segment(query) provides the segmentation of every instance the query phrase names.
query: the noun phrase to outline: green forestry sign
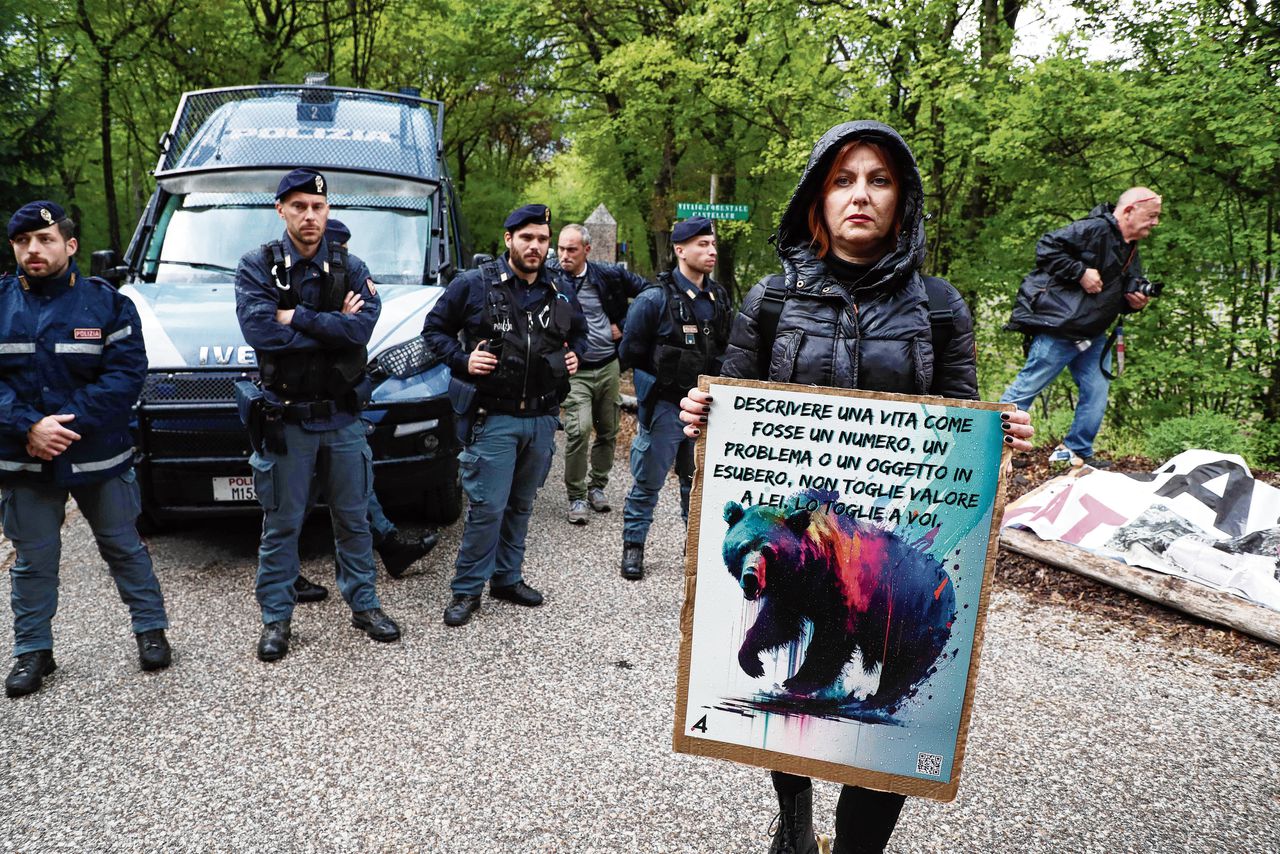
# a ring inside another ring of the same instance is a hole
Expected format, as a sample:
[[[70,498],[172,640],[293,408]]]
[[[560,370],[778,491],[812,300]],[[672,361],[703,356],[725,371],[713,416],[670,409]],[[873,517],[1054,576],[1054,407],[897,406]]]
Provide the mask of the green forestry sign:
[[[749,206],[738,204],[718,204],[683,202],[677,202],[676,219],[684,219],[695,216],[700,216],[710,219],[748,221],[749,217]]]

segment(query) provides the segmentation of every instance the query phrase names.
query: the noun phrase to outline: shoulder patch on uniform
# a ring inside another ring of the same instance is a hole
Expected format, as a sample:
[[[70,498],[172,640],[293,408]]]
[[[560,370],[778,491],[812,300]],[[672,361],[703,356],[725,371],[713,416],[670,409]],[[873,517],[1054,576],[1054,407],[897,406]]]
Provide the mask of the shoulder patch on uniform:
[[[102,337],[102,330],[97,328],[75,328],[73,334],[73,340],[100,340]]]
[[[370,277],[366,281],[366,286],[371,296],[377,296],[377,291],[374,282]]]

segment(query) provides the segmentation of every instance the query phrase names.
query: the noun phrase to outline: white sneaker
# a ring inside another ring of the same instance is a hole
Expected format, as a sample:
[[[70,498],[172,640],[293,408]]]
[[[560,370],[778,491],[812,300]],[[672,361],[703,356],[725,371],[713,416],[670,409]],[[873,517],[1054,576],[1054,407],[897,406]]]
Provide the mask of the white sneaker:
[[[1048,457],[1048,462],[1053,463],[1070,463],[1073,457],[1073,453],[1063,445],[1059,444]]]
[[[588,490],[588,504],[593,511],[600,513],[610,512],[611,506],[608,502],[605,496],[604,490],[599,488],[593,488]]]
[[[569,502],[569,508],[566,515],[567,520],[571,523],[577,525],[586,525],[588,522],[588,509],[586,500],[582,499],[577,499]]]

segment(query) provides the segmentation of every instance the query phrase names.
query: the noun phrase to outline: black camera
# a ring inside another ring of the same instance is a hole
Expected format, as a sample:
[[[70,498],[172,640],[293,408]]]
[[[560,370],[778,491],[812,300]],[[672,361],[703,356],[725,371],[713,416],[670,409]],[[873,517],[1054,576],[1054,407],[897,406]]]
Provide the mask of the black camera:
[[[1149,298],[1155,298],[1161,296],[1164,286],[1163,282],[1154,282],[1142,277],[1134,277],[1128,284],[1126,288],[1126,293],[1136,293],[1141,294]]]

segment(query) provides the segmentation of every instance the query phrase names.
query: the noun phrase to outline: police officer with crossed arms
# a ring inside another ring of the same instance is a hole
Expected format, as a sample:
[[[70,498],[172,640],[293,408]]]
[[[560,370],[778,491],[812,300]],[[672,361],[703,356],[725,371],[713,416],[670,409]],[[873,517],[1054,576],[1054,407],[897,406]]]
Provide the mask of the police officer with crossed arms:
[[[75,226],[58,204],[39,200],[21,207],[8,223],[8,237],[18,265],[18,273],[0,278],[0,498],[4,531],[18,554],[11,571],[16,661],[4,685],[9,698],[32,694],[55,669],[51,623],[57,608],[61,545],[60,533],[69,492],[89,525],[122,600],[129,606],[142,670],[159,670],[171,665],[171,650],[164,633],[168,623],[162,594],[147,550],[135,529],[141,499],[132,467],[131,408],[140,395],[148,363],[136,308],[104,280],[80,276],[75,261]]]
[[[506,254],[456,277],[427,317],[423,333],[434,351],[440,353],[453,372],[450,394],[460,421],[463,444],[458,460],[469,507],[451,586],[453,595],[443,615],[446,626],[464,626],[478,609],[486,582],[493,597],[528,607],[542,605],[543,595],[524,581],[522,570],[527,530],[535,496],[549,474],[560,407],[586,345],[586,322],[571,284],[556,281],[544,266],[550,243],[551,215],[546,205],[530,204],[513,211],[504,222]]]
[[[288,653],[299,566],[298,541],[314,476],[319,467],[333,525],[338,587],[352,611],[352,624],[378,642],[399,640],[400,627],[382,611],[375,585],[376,571],[367,513],[372,482],[372,458],[359,412],[368,398],[367,345],[381,309],[377,291],[364,262],[324,238],[329,213],[327,179],[316,170],[301,168],[288,173],[278,184],[276,208],[286,227],[282,238],[243,255],[236,274],[236,312],[246,342],[256,349],[262,394],[247,407],[247,418],[255,449],[250,461],[264,518],[255,591],[264,623],[256,653],[262,661],[277,661]]]

